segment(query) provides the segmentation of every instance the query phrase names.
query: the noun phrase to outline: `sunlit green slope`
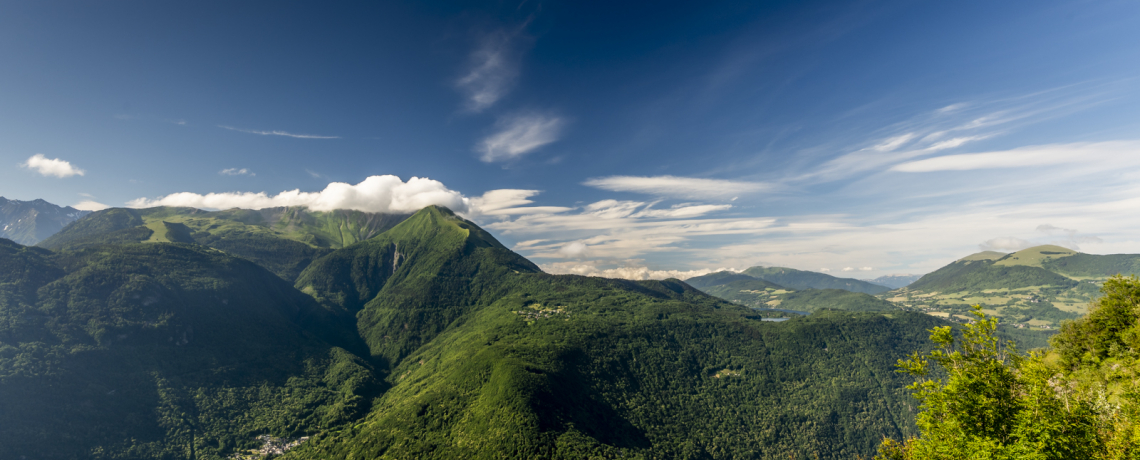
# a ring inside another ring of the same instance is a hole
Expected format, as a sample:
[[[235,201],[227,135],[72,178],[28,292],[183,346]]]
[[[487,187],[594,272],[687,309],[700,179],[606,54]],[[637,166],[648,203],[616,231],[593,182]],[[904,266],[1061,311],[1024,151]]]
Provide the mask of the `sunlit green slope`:
[[[892,314],[824,313],[781,323],[762,323],[752,310],[712,298],[678,281],[642,282],[544,274],[470,223],[441,208],[428,208],[377,238],[336,251],[309,266],[295,285],[334,310],[353,315],[375,361],[392,369],[386,380],[392,385],[365,420],[341,430],[322,433],[287,456],[291,458],[580,458],[587,456],[665,458],[803,457],[844,458],[869,454],[884,433],[908,432],[913,417],[890,357],[921,344],[926,329],[940,322],[928,316],[896,312]]]
[[[157,207],[145,209],[112,208],[94,213],[71,224],[58,233],[41,242],[39,246],[55,250],[73,250],[100,244],[118,244],[138,242],[169,242],[196,243],[222,250],[232,255],[250,260],[291,281],[311,262],[330,251],[376,236],[404,219],[408,215],[368,213],[344,210],[316,212],[299,207],[252,210],[235,209],[211,212],[191,208]]]

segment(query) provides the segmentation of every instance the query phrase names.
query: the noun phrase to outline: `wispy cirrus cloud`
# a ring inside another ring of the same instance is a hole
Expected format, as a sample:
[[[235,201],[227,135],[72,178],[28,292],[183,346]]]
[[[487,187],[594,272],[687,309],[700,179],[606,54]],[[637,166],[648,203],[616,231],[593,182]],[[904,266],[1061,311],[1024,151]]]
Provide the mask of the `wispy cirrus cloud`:
[[[85,175],[85,171],[74,166],[70,162],[58,158],[52,159],[48,159],[42,154],[35,154],[19,165],[34,171],[44,176],[53,176],[59,178],[65,178],[75,176],[81,176]]]
[[[948,155],[897,164],[890,169],[894,171],[917,173],[943,171],[957,171],[1004,168],[1020,168],[1069,164],[1085,164],[1098,163],[1105,169],[1113,169],[1125,166],[1140,165],[1140,141],[1110,141],[1108,142],[1058,144],[1024,147],[1010,150]]]
[[[997,99],[964,101],[915,115],[905,120],[877,130],[878,135],[867,138],[856,138],[849,143],[856,147],[846,153],[841,153],[821,162],[794,180],[812,182],[828,182],[892,168],[900,163],[912,161],[1008,134],[1017,128],[1075,113],[1111,100],[1110,91],[1083,87],[1065,87]]]
[[[665,175],[661,176],[611,176],[586,180],[583,185],[611,191],[640,193],[657,196],[687,199],[720,199],[731,198],[744,194],[773,190],[776,186],[766,183],[730,180],[684,177]]]
[[[280,136],[304,139],[340,139],[340,136],[330,136],[292,133],[279,130],[272,130],[268,131],[244,129],[225,125],[216,125],[220,128],[238,132],[268,136]]]
[[[251,172],[248,168],[227,168],[222,170],[217,173],[221,175],[236,176],[243,175],[256,176],[256,173]]]
[[[557,116],[537,114],[525,114],[500,118],[496,124],[497,132],[483,139],[475,149],[482,153],[481,159],[485,162],[491,162],[513,160],[558,140],[566,124],[565,120]]]
[[[521,32],[512,32],[501,30],[486,35],[479,41],[479,45],[470,55],[467,69],[463,76],[456,80],[455,87],[466,96],[465,109],[471,112],[481,112],[491,107],[508,94],[518,80],[522,49],[526,41],[521,38]]]

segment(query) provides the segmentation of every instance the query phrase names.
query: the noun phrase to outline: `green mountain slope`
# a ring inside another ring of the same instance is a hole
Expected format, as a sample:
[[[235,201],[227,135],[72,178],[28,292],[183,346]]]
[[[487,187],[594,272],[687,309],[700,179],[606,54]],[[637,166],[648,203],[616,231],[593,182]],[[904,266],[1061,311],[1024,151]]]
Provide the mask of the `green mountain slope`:
[[[633,281],[546,274],[474,225],[441,208],[429,207],[373,238],[334,250],[310,264],[292,285],[252,263],[197,244],[155,242],[96,246],[57,252],[3,243],[0,253],[0,426],[19,428],[0,430],[0,458],[225,458],[261,444],[255,436],[312,437],[282,457],[297,459],[362,458],[869,458],[883,436],[902,437],[913,432],[913,409],[903,376],[894,372],[894,359],[926,346],[927,329],[949,323],[920,313],[824,311],[778,323],[761,321],[755,310],[709,296],[680,281]],[[147,229],[155,239],[197,238],[189,221],[160,220],[112,231]]]
[[[997,265],[995,261],[976,260],[972,261],[958,261],[924,276],[907,287],[912,290],[938,291],[942,292],[977,291],[992,289],[1013,289],[1037,286],[1053,286],[1074,287],[1078,282],[1040,267],[1016,265]]]
[[[235,209],[211,212],[191,208],[158,207],[146,209],[113,208],[94,213],[73,223],[58,233],[41,242],[39,246],[55,250],[73,250],[103,244],[119,244],[139,242],[171,242],[196,243],[222,250],[232,255],[250,260],[291,281],[312,261],[331,251],[376,236],[404,219],[408,215],[368,213],[342,210],[315,213],[304,208],[270,208],[259,210]]]
[[[289,454],[289,458],[579,458],[592,455],[682,458],[819,454],[823,458],[844,458],[869,453],[883,432],[905,432],[911,424],[905,395],[891,366],[890,351],[871,355],[867,350],[902,350],[920,343],[936,320],[925,315],[836,313],[777,324],[759,322],[753,310],[722,302],[676,281],[642,282],[544,274],[479,229],[442,208],[427,208],[379,237],[334,252],[310,265],[295,284],[333,310],[352,315],[376,362],[390,367],[389,390],[365,420],[341,431],[323,433]]]
[[[252,263],[199,246],[172,244],[133,244],[102,247],[57,254],[0,240],[0,427],[0,458],[220,458],[223,453],[257,446],[255,435],[294,436],[352,420],[369,409],[369,396],[384,388],[368,364],[347,350],[364,350],[352,328],[284,281]]]
[[[752,267],[742,272],[747,275],[774,283],[784,287],[798,290],[809,289],[839,289],[870,294],[877,294],[891,290],[889,288],[860,280],[845,278],[839,278],[825,274],[782,267]]]
[[[1086,305],[1098,295],[1098,286],[1112,275],[1140,273],[1140,255],[1100,255],[1084,254],[1060,246],[1046,245],[1026,249],[1010,254],[986,252],[965,257],[923,277],[905,288],[883,295],[891,300],[914,308],[942,315],[964,317],[969,305],[980,304],[986,307],[986,312],[1007,322],[1040,329],[1056,329],[1062,320],[1073,319],[1086,312]]]

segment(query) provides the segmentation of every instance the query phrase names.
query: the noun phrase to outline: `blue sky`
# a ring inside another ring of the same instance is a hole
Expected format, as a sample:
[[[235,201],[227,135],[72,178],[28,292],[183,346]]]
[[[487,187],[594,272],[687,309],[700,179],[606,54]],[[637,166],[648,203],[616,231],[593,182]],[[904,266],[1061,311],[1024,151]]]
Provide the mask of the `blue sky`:
[[[0,18],[0,190],[1,196],[91,207],[169,204],[216,208],[286,205],[405,212],[430,203],[452,206],[549,271],[634,277],[685,276],[719,268],[780,265],[866,279],[890,273],[924,273],[981,248],[1006,251],[1051,242],[1093,253],[1140,252],[1140,45],[1140,4],[1126,1],[924,2],[527,2],[430,2],[377,5],[319,2],[24,2],[5,6]]]

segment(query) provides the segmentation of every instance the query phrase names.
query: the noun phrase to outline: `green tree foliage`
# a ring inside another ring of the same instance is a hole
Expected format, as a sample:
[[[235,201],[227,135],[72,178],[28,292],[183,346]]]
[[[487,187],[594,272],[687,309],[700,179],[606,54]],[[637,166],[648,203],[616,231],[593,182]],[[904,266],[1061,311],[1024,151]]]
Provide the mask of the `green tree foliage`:
[[[911,387],[922,404],[917,423],[921,435],[899,442],[888,439],[880,445],[878,459],[957,459],[961,458],[1014,459],[1131,459],[1140,456],[1140,401],[1135,388],[1139,369],[1136,335],[1140,334],[1140,279],[1117,276],[1104,283],[1103,293],[1085,317],[1067,323],[1053,341],[1055,350],[1019,355],[1010,343],[1003,348],[995,337],[996,320],[987,317],[976,307],[976,321],[964,327],[962,336],[956,340],[949,327],[932,328],[931,339],[938,348],[927,354],[915,353],[898,363],[901,370],[919,378]]]

